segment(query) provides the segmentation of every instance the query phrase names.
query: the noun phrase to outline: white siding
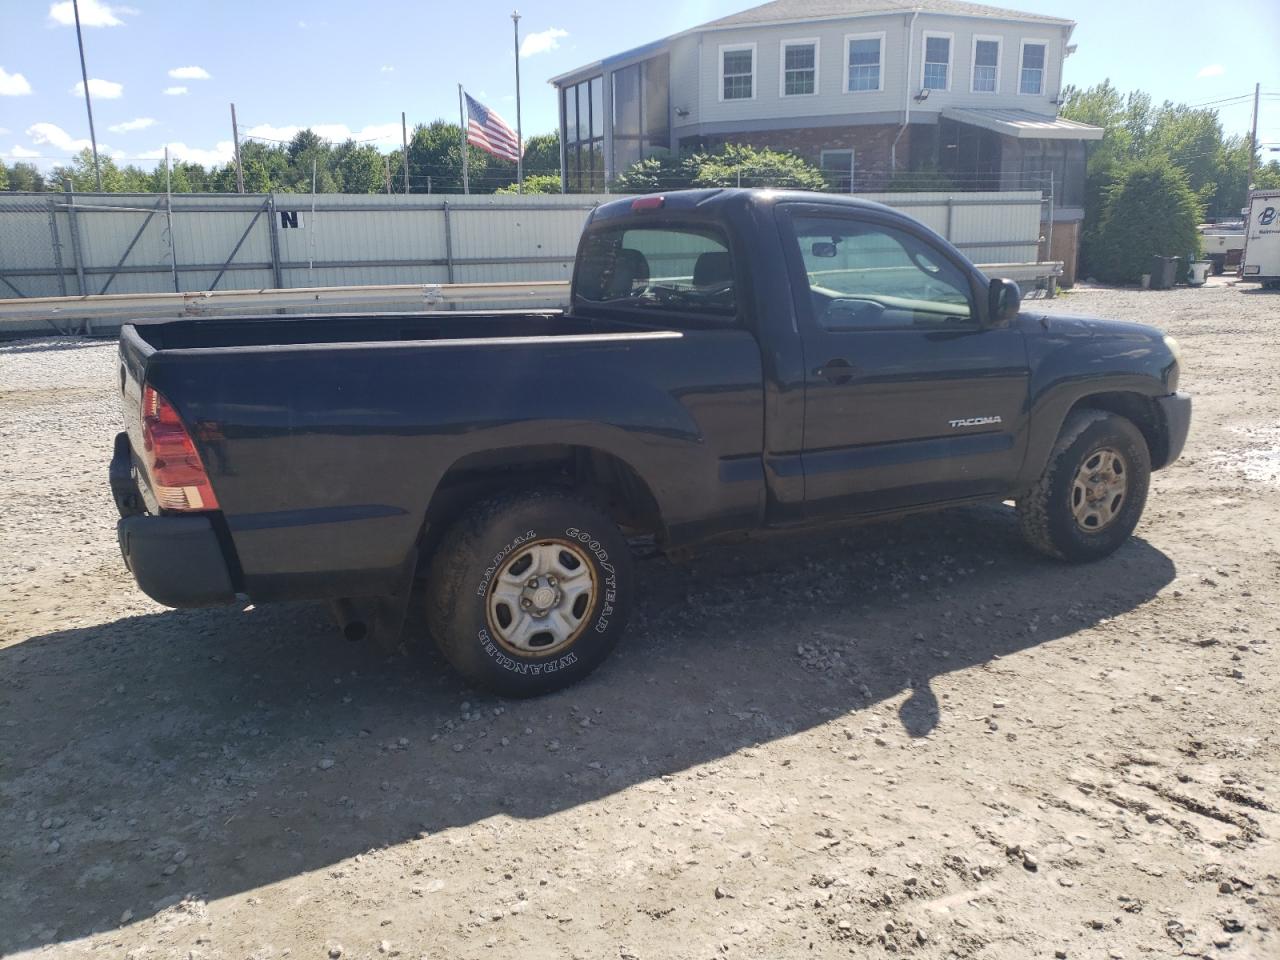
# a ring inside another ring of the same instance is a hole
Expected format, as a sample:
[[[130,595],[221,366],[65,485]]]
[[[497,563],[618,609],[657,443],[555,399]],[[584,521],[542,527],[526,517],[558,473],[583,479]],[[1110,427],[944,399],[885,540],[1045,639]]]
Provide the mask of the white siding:
[[[688,118],[675,117],[676,128],[702,123],[773,121],[783,119],[902,111],[908,100],[920,91],[925,32],[953,35],[949,91],[933,90],[924,103],[911,102],[912,112],[924,119],[947,107],[1023,109],[1052,116],[1056,111],[1053,101],[1060,90],[1064,28],[1052,24],[1007,22],[985,18],[948,17],[921,13],[914,26],[909,79],[907,73],[909,15],[891,15],[708,31],[677,39],[672,46],[672,106],[690,110]],[[816,37],[820,40],[818,90],[816,96],[782,97],[779,90],[780,41],[799,37]],[[844,93],[847,66],[846,35],[885,32],[882,55],[883,91]],[[752,100],[721,101],[720,46],[756,43],[755,94]],[[974,36],[1002,39],[998,93],[971,93]],[[1041,96],[1018,95],[1020,48],[1024,39],[1046,43],[1046,78]]]

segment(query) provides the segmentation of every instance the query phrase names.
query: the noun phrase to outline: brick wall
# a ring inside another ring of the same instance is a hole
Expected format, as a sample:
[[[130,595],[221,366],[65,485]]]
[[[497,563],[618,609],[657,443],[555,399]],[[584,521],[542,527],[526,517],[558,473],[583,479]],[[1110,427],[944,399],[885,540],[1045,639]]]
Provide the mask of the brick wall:
[[[681,141],[682,152],[697,149],[711,150],[730,143],[795,153],[819,167],[822,150],[854,150],[854,190],[859,191],[873,191],[883,188],[892,175],[890,161],[892,144],[899,128],[895,125],[859,125],[843,127],[816,127],[687,138]],[[897,161],[899,169],[906,169],[909,161],[909,136],[904,135],[897,145]]]

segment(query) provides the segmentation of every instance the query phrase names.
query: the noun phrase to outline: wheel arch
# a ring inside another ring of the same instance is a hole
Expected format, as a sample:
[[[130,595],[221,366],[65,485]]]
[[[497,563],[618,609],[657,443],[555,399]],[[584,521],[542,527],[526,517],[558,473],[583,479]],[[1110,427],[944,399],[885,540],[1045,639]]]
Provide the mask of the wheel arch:
[[[1065,390],[1055,391],[1041,400],[1031,417],[1029,448],[1017,486],[1020,491],[1037,483],[1046,467],[1054,445],[1070,415],[1079,409],[1095,409],[1121,416],[1131,421],[1140,431],[1149,449],[1153,471],[1167,465],[1169,456],[1169,440],[1167,428],[1155,396],[1137,382],[1108,390],[1095,390],[1072,396]]]
[[[561,486],[587,494],[623,529],[652,535],[661,542],[667,536],[662,511],[649,483],[629,462],[611,451],[592,446],[565,444],[541,444],[508,447],[474,452],[458,459],[445,471],[428,504],[424,521],[424,546],[430,547],[453,517],[476,501],[509,491],[540,485]]]
[[[1121,416],[1133,423],[1141,432],[1149,450],[1153,471],[1166,464],[1168,456],[1168,437],[1160,410],[1153,397],[1130,391],[1115,391],[1091,394],[1078,399],[1068,410],[1063,422],[1073,412],[1080,409],[1095,409]]]

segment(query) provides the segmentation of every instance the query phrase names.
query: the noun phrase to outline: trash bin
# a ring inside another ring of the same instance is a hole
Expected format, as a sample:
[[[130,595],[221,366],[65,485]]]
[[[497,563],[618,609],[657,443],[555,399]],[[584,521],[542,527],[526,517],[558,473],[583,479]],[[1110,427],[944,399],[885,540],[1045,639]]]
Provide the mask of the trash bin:
[[[1151,276],[1150,289],[1171,289],[1174,284],[1180,257],[1171,257],[1154,255],[1151,260],[1150,272]]]
[[[1188,277],[1187,281],[1190,286],[1198,287],[1204,285],[1207,279],[1209,273],[1213,267],[1213,261],[1209,260],[1194,260],[1189,263],[1188,270]]]

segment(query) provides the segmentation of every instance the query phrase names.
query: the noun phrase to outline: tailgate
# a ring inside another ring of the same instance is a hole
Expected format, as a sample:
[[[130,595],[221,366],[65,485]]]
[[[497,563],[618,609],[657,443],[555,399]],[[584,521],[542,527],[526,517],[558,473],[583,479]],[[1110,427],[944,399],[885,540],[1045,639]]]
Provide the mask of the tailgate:
[[[147,366],[156,349],[142,338],[133,324],[126,324],[121,329],[118,354],[119,366],[117,373],[117,385],[120,391],[123,422],[132,450],[137,451],[143,449],[141,408],[143,387],[145,383]],[[137,470],[137,475],[142,484],[147,483],[143,471]]]

